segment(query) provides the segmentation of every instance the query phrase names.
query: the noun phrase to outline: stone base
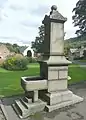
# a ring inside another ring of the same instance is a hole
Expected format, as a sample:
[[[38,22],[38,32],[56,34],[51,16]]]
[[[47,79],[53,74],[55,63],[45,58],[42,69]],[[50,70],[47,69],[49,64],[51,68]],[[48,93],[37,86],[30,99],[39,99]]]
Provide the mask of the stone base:
[[[37,112],[43,111],[46,105],[46,102],[41,101],[40,99],[36,102],[32,103],[34,102],[30,103],[32,102],[28,103],[24,101],[23,100],[22,98],[21,100],[17,100],[16,99],[15,104],[12,105],[17,114],[20,118],[26,118],[31,115],[35,114]]]
[[[64,101],[57,104],[51,105],[46,105],[46,109],[49,113],[50,112],[54,110],[59,109],[63,107],[64,107],[75,104],[75,103],[79,103],[79,102],[83,101],[83,98],[80,97],[76,95],[72,94],[71,100],[67,101]]]
[[[61,91],[51,92],[44,95],[45,96],[45,100],[46,100],[48,105],[54,105],[60,103],[64,101],[68,101],[72,99],[73,92],[72,94],[72,92],[68,90],[63,90],[65,91]]]

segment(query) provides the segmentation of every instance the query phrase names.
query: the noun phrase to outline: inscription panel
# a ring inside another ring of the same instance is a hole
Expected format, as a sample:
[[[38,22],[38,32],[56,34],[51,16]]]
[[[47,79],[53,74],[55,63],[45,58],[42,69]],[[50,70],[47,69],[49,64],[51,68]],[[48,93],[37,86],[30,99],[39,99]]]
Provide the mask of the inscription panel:
[[[53,52],[51,53],[55,52],[60,53],[64,53],[64,40],[63,42],[64,38],[64,31],[63,27],[64,29],[64,24],[61,23],[57,23],[51,22],[51,32],[52,30],[50,37],[51,42],[50,43],[50,52]],[[58,34],[57,35],[57,33],[58,33]],[[58,49],[57,50],[57,48],[58,48]]]

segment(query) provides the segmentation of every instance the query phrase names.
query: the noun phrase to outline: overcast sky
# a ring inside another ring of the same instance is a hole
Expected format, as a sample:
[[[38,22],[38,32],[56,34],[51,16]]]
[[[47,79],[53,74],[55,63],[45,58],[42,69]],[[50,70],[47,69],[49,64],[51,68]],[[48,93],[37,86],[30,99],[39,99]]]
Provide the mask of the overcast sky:
[[[63,16],[68,18],[67,22],[65,24],[65,28],[66,36],[64,37],[68,38],[76,36],[75,35],[76,28],[73,27],[72,20],[72,14],[73,16],[72,10],[75,6],[78,0],[0,0],[0,42],[4,42],[15,43],[22,45],[29,44],[30,42],[35,40],[35,38],[38,34],[38,28],[41,24],[41,23],[46,13],[47,15],[49,11],[50,13],[51,7],[53,4],[57,5],[58,9],[58,10]]]

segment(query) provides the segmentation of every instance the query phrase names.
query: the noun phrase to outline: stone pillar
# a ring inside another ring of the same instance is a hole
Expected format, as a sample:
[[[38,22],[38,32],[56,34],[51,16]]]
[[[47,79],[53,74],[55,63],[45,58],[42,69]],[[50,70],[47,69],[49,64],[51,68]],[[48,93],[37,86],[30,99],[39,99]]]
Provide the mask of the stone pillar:
[[[67,85],[68,69],[68,64],[72,63],[71,62],[67,60],[66,59],[64,55],[64,24],[67,19],[68,18],[63,17],[57,10],[57,8],[55,5],[51,7],[51,11],[49,16],[46,15],[43,21],[43,23],[45,26],[45,33],[44,46],[44,50],[43,59],[44,60],[40,61],[40,75],[44,78],[48,80],[48,92],[53,92],[59,90],[65,90],[67,89]]]
[[[43,46],[44,50],[43,58],[40,62],[39,60],[40,66],[40,76],[44,78],[45,79],[47,79],[48,91],[46,94],[42,95],[43,99],[45,99],[46,100],[48,105],[46,106],[49,112],[50,111],[51,111],[68,105],[76,103],[83,100],[82,98],[78,97],[72,93],[72,92],[68,90],[67,84],[68,78],[68,66],[71,62],[66,59],[64,55],[64,24],[67,20],[67,18],[63,17],[57,10],[57,8],[54,4],[51,8],[51,11],[49,16],[45,15],[45,17],[43,21],[43,23],[45,26],[45,30],[44,47]],[[67,102],[66,104],[64,103]]]

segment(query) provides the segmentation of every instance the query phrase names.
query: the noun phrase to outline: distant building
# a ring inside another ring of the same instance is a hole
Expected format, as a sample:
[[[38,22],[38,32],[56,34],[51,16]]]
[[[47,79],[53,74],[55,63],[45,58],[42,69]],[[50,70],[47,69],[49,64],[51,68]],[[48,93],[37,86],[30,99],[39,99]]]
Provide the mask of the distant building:
[[[15,53],[10,52],[10,51],[6,46],[6,45],[1,44],[0,47],[0,59],[6,59],[9,55],[13,55]]]
[[[71,48],[69,51],[68,57],[70,61],[71,60],[78,59],[84,57],[84,51],[86,48],[83,47],[83,46],[80,48]]]
[[[7,57],[15,54],[14,52],[10,52],[10,50],[5,46],[7,45],[1,44],[0,47],[0,64],[1,64],[5,61]]]
[[[32,49],[30,45],[26,48],[19,51],[23,54],[23,56],[33,57],[34,59],[35,55],[34,50]]]

